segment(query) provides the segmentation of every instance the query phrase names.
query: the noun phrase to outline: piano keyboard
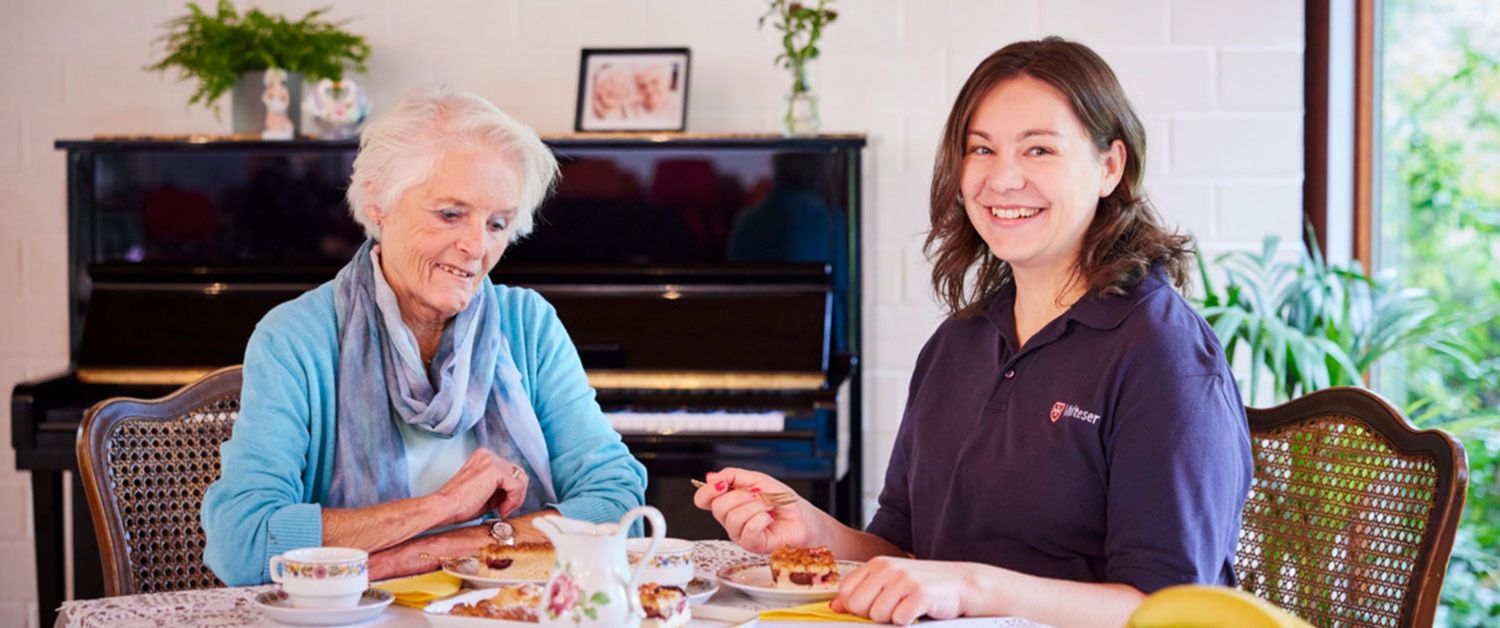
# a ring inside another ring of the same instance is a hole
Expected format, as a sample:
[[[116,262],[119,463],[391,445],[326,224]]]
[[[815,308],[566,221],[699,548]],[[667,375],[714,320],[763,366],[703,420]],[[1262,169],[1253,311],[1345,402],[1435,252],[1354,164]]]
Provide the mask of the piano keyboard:
[[[615,430],[623,434],[659,434],[741,432],[781,432],[784,428],[785,414],[780,412],[679,412],[605,412],[606,416]]]

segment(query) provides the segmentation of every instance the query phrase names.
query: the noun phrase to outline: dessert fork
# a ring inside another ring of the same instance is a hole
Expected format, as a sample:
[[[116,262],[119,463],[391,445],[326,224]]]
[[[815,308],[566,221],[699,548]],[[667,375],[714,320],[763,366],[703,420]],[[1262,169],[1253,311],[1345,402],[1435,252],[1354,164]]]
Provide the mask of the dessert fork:
[[[772,506],[783,506],[790,505],[797,502],[800,498],[792,491],[756,491],[736,486],[733,490],[750,492]],[[694,486],[700,488],[708,484],[695,478],[690,480]]]

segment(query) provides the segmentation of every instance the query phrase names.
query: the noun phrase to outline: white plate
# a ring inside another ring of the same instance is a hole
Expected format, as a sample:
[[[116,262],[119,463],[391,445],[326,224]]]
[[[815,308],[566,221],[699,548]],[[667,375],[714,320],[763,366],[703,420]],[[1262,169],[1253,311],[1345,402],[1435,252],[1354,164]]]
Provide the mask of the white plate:
[[[394,595],[381,589],[368,589],[362,596],[357,606],[347,608],[325,609],[308,609],[292,607],[289,596],[282,590],[264,592],[254,597],[254,602],[269,619],[286,624],[332,626],[349,624],[363,621],[380,614],[393,602]]]
[[[547,578],[543,578],[538,580],[490,577],[486,575],[470,575],[449,569],[446,565],[441,569],[449,575],[460,578],[476,587],[495,588],[506,585],[525,584],[531,583],[546,584]],[[487,567],[481,567],[481,573],[487,574],[494,572]]]
[[[722,584],[738,590],[759,601],[772,604],[802,604],[835,598],[838,590],[837,585],[798,589],[782,589],[774,587],[767,559],[739,563],[725,567],[718,572],[718,579]],[[860,561],[836,561],[841,577],[847,577],[850,572],[863,565]]]
[[[539,623],[514,621],[476,617],[453,616],[448,614],[453,607],[460,604],[472,604],[492,597],[498,593],[499,588],[488,588],[468,591],[462,594],[430,603],[424,610],[424,616],[433,628],[537,628]]]
[[[712,580],[707,580],[699,578],[695,578],[684,587],[688,596],[690,605],[700,605],[705,603],[717,593],[719,589],[718,583]]]

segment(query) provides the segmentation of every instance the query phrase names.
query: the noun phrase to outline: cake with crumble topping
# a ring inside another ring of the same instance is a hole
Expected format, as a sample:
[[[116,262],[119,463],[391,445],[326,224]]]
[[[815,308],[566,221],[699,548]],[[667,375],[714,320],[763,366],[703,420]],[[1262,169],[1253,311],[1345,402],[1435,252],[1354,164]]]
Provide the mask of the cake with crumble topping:
[[[809,588],[825,588],[839,585],[840,575],[833,554],[825,545],[807,548],[783,547],[772,552],[770,559],[770,568],[774,588],[804,589]]]
[[[493,597],[470,604],[460,604],[453,607],[449,612],[452,616],[476,617],[524,622],[539,622],[543,593],[542,586],[535,584],[502,586]]]

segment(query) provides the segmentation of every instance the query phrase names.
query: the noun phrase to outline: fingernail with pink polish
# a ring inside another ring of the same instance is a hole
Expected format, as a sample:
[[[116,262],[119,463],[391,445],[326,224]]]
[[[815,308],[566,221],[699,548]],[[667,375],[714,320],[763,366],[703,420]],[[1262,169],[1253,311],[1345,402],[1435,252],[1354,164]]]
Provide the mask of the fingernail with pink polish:
[[[727,484],[723,481],[719,481],[714,484],[716,491],[720,492],[724,492],[727,488]]]
[[[749,490],[753,493],[758,493],[762,491],[763,490],[759,487],[753,487]]]

